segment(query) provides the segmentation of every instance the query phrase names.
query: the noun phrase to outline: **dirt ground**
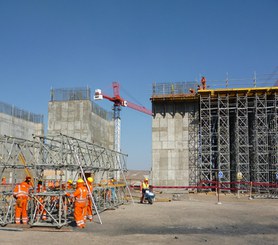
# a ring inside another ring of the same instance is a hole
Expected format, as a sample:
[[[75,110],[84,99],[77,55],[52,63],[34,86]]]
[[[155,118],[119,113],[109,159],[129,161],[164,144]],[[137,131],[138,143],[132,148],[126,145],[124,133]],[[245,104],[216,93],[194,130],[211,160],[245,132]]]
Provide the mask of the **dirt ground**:
[[[273,244],[278,244],[278,199],[257,199],[249,200],[248,196],[242,196],[239,198],[233,195],[221,195],[219,200],[222,204],[218,204],[218,197],[214,194],[188,194],[166,203],[165,199],[160,199],[152,205],[146,204],[139,204],[137,199],[134,204],[123,205],[113,210],[108,210],[99,214],[103,224],[100,224],[97,216],[94,217],[94,222],[87,224],[86,228],[81,230],[74,227],[66,227],[59,230],[52,228],[45,229],[39,228],[24,228],[20,231],[8,231],[4,229],[10,229],[16,227],[13,225],[9,225],[0,229],[0,245],[19,244],[39,244],[43,245],[68,244],[111,244],[194,244],[223,245],[238,244],[245,245],[250,244],[254,245]]]

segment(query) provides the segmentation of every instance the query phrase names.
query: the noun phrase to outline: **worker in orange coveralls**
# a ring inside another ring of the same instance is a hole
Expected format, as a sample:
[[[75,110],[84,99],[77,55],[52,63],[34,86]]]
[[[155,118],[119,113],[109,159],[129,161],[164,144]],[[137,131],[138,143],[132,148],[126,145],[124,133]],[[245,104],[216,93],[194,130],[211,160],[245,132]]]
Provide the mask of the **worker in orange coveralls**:
[[[5,176],[3,177],[2,178],[1,184],[4,185],[6,184],[6,177]]]
[[[84,218],[85,221],[88,218],[91,223],[93,220],[93,208],[92,204],[93,204],[90,193],[93,195],[93,185],[94,179],[92,177],[88,177],[87,180],[88,186],[89,188],[88,193],[88,197],[87,208],[86,210],[87,212]]]
[[[66,190],[72,190],[73,188],[73,182],[70,178],[65,185],[64,183],[62,186],[62,189],[64,190],[68,189]]]
[[[30,183],[31,181],[31,177],[28,176],[22,183],[16,185],[13,191],[13,195],[15,199],[16,197],[15,214],[15,222],[16,224],[20,224],[21,216],[23,224],[27,224],[28,220],[27,210],[28,206],[28,198],[29,190],[31,187]]]
[[[204,76],[201,78],[202,88],[204,90],[206,90],[206,78]]]
[[[74,193],[70,194],[71,193],[66,193],[66,196],[70,197],[75,198],[74,205],[74,216],[77,227],[81,228],[85,228],[85,224],[84,217],[86,213],[88,191],[86,186],[84,186],[84,182],[83,179],[79,178],[77,181],[77,187]]]
[[[43,221],[44,220],[48,219],[47,218],[47,213],[44,207],[42,206],[43,204],[44,206],[44,200],[43,196],[38,196],[38,200],[42,205],[40,205],[39,204],[39,208],[38,208],[36,216],[37,220],[41,219],[39,218],[41,217]],[[41,180],[38,181],[37,189],[37,193],[41,193],[46,192],[46,188],[43,184]],[[42,217],[40,216],[42,215]]]

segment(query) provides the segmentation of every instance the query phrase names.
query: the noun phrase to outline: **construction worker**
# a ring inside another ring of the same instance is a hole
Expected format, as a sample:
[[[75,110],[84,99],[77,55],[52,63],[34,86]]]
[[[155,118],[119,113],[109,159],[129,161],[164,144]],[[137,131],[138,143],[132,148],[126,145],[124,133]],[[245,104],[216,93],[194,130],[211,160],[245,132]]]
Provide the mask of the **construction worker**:
[[[111,191],[111,195],[110,199],[111,199],[110,201],[114,202],[116,198],[116,193],[115,188],[116,180],[113,178],[111,178],[108,182],[108,186],[109,186]]]
[[[195,90],[191,88],[189,89],[190,93],[194,94],[195,92]]]
[[[47,218],[47,213],[43,205],[44,205],[44,196],[38,196],[38,199],[40,203],[39,204],[36,215],[37,220],[41,219],[40,218],[40,216],[42,220],[46,220]],[[37,193],[41,193],[46,192],[46,189],[41,180],[38,181],[37,189]]]
[[[28,196],[31,185],[30,186],[31,178],[32,177],[27,176],[25,180],[21,183],[16,185],[13,191],[13,195],[16,200],[15,211],[15,222],[16,224],[20,224],[21,216],[23,224],[27,224],[28,220],[27,210],[28,206]]]
[[[1,184],[4,185],[6,184],[6,177],[5,176],[3,177],[2,178]]]
[[[62,189],[64,190],[67,189],[68,190],[72,190],[73,188],[73,181],[70,179],[69,178],[67,182],[65,186],[65,184],[62,185]]]
[[[86,209],[87,211],[85,216],[84,219],[85,221],[88,218],[91,223],[93,220],[93,207],[92,203],[93,204],[90,193],[93,195],[93,185],[94,179],[92,177],[88,177],[87,180],[88,185],[89,189],[88,192],[88,196],[87,209]]]
[[[204,90],[206,90],[206,78],[204,76],[201,78],[202,88]]]
[[[67,182],[67,189],[69,190],[73,189],[73,182],[70,178]]]
[[[88,190],[87,189],[85,185],[84,187],[84,180],[80,178],[77,181],[77,187],[74,193],[70,194],[71,193],[66,193],[66,196],[73,198],[74,198],[74,216],[77,227],[81,228],[85,228],[85,224],[84,217],[86,213],[87,201]]]
[[[141,198],[140,203],[143,203],[144,199],[145,192],[148,188],[149,190],[149,185],[148,178],[144,178],[144,181],[141,183],[140,190],[142,194]]]

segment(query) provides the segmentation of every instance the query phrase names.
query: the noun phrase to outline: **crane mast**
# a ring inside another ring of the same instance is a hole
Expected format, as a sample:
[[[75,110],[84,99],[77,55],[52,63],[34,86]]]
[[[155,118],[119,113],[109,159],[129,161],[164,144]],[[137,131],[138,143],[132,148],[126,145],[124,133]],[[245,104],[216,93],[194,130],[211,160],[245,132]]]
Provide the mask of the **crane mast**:
[[[121,143],[121,120],[120,115],[121,107],[119,105],[115,105],[115,103],[113,107],[114,115],[114,124],[115,122],[114,135],[115,139],[114,148],[115,151],[119,152],[121,151],[120,147]]]
[[[101,90],[96,88],[94,98],[95,100],[99,100],[106,99],[114,103],[113,105],[114,117],[115,128],[114,133],[115,142],[114,145],[114,150],[120,152],[121,150],[121,119],[120,115],[121,107],[129,107],[133,109],[144,113],[150,115],[152,115],[152,111],[151,111],[146,108],[142,106],[137,105],[131,102],[129,102],[123,99],[120,95],[120,86],[118,82],[113,82],[112,87],[113,85],[113,92],[114,96],[113,97],[103,94]]]

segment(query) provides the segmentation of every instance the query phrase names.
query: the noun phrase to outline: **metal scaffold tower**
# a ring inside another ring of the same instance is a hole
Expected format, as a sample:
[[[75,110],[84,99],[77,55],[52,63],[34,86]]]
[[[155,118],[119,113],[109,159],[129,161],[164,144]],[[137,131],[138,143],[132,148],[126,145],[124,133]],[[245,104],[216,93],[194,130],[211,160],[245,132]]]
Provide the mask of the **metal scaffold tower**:
[[[212,139],[211,130],[212,126],[211,101],[210,95],[206,96],[201,94],[200,97],[200,133],[199,137],[200,141],[199,155],[200,155],[199,161],[199,166],[200,180],[203,181],[208,181],[212,180],[213,159],[212,156]]]
[[[234,131],[235,139],[233,155],[235,156],[235,167],[234,169],[236,173],[242,173],[242,179],[245,183],[250,181],[250,173],[249,168],[250,170],[249,155],[249,144],[248,111],[248,100],[246,94],[241,95],[237,94],[236,96],[235,119],[235,124]],[[235,175],[232,181],[236,181]]]
[[[219,93],[218,98],[218,111],[217,109],[218,115],[217,114],[218,120],[217,125],[218,123],[217,140],[218,156],[217,160],[218,172],[222,172],[224,177],[220,180],[224,182],[223,185],[224,188],[230,188],[230,184],[226,182],[230,182],[230,135],[229,128],[230,130],[229,115],[229,96],[227,95],[220,95]]]
[[[71,222],[73,218],[73,203],[65,195],[65,191],[69,191],[66,186],[67,181],[71,178],[75,181],[79,176],[84,178],[87,173],[99,179],[94,188],[92,195],[95,204],[94,211],[97,213],[104,210],[127,202],[126,196],[131,195],[123,172],[126,171],[126,155],[122,153],[112,150],[68,136],[61,134],[50,138],[34,136],[34,140],[28,140],[6,136],[0,136],[0,178],[5,173],[9,173],[10,181],[6,184],[0,186],[0,224],[3,225],[14,222],[14,200],[12,196],[12,191],[16,184],[21,182],[27,175],[32,177],[32,181],[33,189],[30,195],[30,203],[28,213],[31,226],[53,226],[59,228]],[[118,183],[111,184],[107,181],[117,172],[121,172],[122,176]],[[37,187],[39,180],[44,182],[45,192],[38,192]],[[55,182],[55,186],[48,186],[47,182]],[[46,215],[47,219],[42,219],[42,212]]]
[[[198,140],[199,123],[198,125],[199,118],[199,114],[197,110],[197,105],[194,103],[192,106],[192,110],[189,112],[188,117],[188,124],[189,122],[188,131],[188,140],[189,146],[188,144],[189,158],[189,186],[195,186],[197,185],[198,169],[197,163],[198,155],[198,150],[197,152],[198,146]]]
[[[252,190],[258,193],[269,193],[272,186],[275,187],[278,177],[278,153],[277,149],[278,137],[278,103],[277,88],[245,88],[241,89],[230,89],[208,90],[200,91],[200,105],[199,164],[198,168],[199,172],[200,180],[208,186],[213,183],[220,170],[223,174],[220,180],[222,191],[226,189],[231,190],[238,185],[239,173],[242,177],[240,178],[242,190],[247,189],[247,184],[253,186]]]
[[[253,123],[251,128],[252,130],[252,154],[251,175],[251,179],[256,182],[262,182],[269,183],[269,172],[268,149],[268,134],[267,111],[267,94],[265,93],[260,94],[256,93],[254,97],[254,107],[253,111],[254,117]],[[257,191],[264,189],[264,186],[258,186]]]
[[[269,144],[269,174],[270,182],[275,183],[277,180],[276,174],[278,173],[278,131],[277,133],[278,125],[278,95],[276,92],[272,99],[269,103],[270,111],[268,115],[269,133],[269,138],[268,136]]]

